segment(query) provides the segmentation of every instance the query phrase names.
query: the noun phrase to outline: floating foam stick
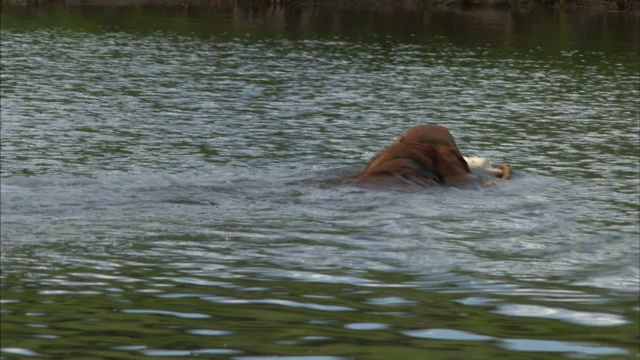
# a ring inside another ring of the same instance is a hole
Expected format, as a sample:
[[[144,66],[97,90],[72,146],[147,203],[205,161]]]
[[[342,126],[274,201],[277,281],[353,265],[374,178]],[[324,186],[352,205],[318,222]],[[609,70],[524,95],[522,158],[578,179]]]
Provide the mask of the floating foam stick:
[[[468,165],[470,169],[475,170],[489,174],[493,175],[503,180],[509,178],[511,174],[511,170],[507,164],[502,164],[496,168],[493,167],[491,163],[488,159],[484,157],[474,156],[463,156]]]

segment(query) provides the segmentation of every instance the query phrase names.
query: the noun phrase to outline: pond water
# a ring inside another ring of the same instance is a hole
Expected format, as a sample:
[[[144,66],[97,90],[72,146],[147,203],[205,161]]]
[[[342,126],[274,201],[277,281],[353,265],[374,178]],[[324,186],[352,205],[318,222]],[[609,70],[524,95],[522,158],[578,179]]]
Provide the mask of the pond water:
[[[370,359],[631,359],[639,357],[639,116],[638,18],[630,15],[444,11],[233,7],[219,10],[179,12],[130,9],[51,8],[2,10],[1,197],[1,357],[136,359],[192,357],[247,360],[272,358],[315,360]],[[511,164],[514,178],[489,188],[432,188],[416,191],[362,189],[345,180],[408,126],[435,122],[449,127],[463,152]]]

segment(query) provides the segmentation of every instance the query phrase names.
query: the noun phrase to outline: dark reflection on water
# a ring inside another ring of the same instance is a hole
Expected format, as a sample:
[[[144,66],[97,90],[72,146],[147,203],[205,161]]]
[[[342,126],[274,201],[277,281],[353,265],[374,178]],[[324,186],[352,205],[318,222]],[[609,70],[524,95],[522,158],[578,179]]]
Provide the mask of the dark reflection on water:
[[[164,12],[108,11],[51,9],[33,14],[11,10],[2,12],[2,153],[1,221],[2,249],[2,357],[99,358],[186,357],[260,359],[273,354],[293,359],[598,358],[637,358],[639,333],[638,106],[637,19],[611,15],[556,17],[540,14],[403,11],[399,22],[390,20],[396,13],[298,8],[293,10],[174,14]],[[371,191],[352,186],[344,180],[406,127],[432,121],[449,126],[466,155],[475,153],[514,166],[514,179],[491,188],[440,188],[421,191]]]

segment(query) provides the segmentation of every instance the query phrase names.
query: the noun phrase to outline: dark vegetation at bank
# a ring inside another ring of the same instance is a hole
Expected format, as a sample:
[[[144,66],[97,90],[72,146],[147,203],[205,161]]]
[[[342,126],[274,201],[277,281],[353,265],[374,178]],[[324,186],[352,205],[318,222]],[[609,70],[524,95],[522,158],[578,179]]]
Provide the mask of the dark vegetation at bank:
[[[463,8],[467,9],[492,7],[496,8],[515,9],[524,11],[546,9],[568,11],[575,11],[630,12],[640,14],[640,0],[116,0],[1,0],[3,6],[44,6],[53,5],[76,6],[107,6],[130,7],[148,7],[197,8],[221,8],[239,6],[245,7],[286,6],[320,6],[395,9]]]

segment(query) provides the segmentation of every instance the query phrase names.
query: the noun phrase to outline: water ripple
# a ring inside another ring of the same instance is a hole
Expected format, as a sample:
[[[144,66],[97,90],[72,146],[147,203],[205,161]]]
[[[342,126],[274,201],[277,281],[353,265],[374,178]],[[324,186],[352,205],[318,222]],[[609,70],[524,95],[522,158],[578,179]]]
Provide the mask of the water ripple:
[[[590,326],[617,326],[629,322],[617,315],[602,313],[573,311],[566,309],[558,308],[554,308],[536,305],[505,304],[500,306],[496,313],[510,316],[523,317],[548,318],[561,320],[581,325]]]
[[[169,311],[159,310],[151,310],[129,309],[122,309],[121,312],[129,314],[148,314],[157,315],[174,316],[179,318],[192,319],[200,319],[209,318],[210,316],[206,314],[192,313],[185,313]]]

